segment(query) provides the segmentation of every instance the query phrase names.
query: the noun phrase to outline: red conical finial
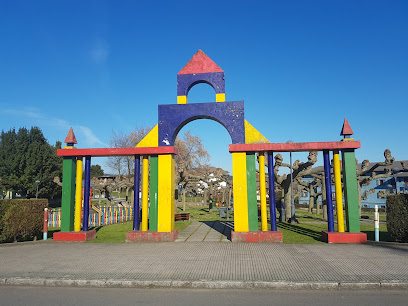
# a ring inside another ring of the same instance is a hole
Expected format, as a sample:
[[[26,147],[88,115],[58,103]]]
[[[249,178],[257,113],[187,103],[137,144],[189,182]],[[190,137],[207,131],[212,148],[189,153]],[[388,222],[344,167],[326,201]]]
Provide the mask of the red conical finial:
[[[178,74],[190,74],[207,73],[220,72],[224,72],[217,64],[200,49],[180,71]]]
[[[340,135],[340,136],[344,136],[345,138],[349,138],[351,134],[352,136],[353,134],[353,130],[352,130],[350,125],[346,118],[345,118],[342,129]]]
[[[73,144],[77,144],[77,141],[74,133],[72,127],[71,127],[64,142],[68,144],[66,145],[73,146]]]

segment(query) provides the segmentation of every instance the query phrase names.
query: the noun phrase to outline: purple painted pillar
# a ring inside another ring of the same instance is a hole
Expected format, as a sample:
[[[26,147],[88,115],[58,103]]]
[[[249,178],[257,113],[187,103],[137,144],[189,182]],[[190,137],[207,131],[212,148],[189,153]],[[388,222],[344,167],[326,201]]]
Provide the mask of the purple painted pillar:
[[[83,231],[88,231],[89,229],[89,211],[90,183],[90,176],[91,160],[91,156],[86,156],[85,159],[85,170],[84,191],[84,198],[83,219]]]
[[[276,212],[275,198],[274,177],[273,156],[273,152],[269,150],[268,155],[268,166],[269,186],[269,192],[270,210],[271,230],[272,231],[277,231]]]
[[[135,161],[134,182],[134,207],[133,212],[134,210],[133,227],[133,231],[139,231],[139,199],[140,179],[140,157],[139,155],[135,155]]]
[[[326,189],[326,201],[327,205],[328,227],[328,231],[330,232],[334,232],[334,226],[333,209],[332,194],[332,190],[330,164],[330,158],[328,149],[323,151],[324,161],[325,185]]]

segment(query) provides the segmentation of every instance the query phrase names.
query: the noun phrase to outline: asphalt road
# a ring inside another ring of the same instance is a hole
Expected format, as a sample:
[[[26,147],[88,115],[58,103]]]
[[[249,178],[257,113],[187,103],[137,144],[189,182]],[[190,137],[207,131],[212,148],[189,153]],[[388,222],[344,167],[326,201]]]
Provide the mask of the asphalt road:
[[[212,289],[134,289],[112,288],[84,288],[62,287],[16,287],[0,286],[0,305],[83,305],[174,305],[293,305],[368,305],[407,305],[408,291],[390,290],[361,290],[357,291],[339,290],[328,291],[276,290],[266,290]]]

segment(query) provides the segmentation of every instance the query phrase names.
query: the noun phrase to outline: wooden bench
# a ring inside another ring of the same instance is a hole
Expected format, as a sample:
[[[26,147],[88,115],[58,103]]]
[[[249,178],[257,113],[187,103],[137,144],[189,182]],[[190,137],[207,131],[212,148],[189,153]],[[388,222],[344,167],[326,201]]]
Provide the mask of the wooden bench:
[[[190,213],[176,213],[175,216],[175,221],[189,221],[190,219]]]

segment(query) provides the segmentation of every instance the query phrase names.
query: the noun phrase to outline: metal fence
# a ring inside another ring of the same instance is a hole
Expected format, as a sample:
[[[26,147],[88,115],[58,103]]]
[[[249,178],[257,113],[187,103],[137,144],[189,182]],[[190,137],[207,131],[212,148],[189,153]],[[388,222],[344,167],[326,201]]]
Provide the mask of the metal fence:
[[[104,225],[119,223],[133,220],[133,207],[105,206],[95,205],[97,206],[93,206],[95,213],[89,214],[89,227],[92,227]],[[61,209],[50,209],[49,211],[48,226],[51,227],[61,227]],[[82,219],[81,222],[82,225]]]

